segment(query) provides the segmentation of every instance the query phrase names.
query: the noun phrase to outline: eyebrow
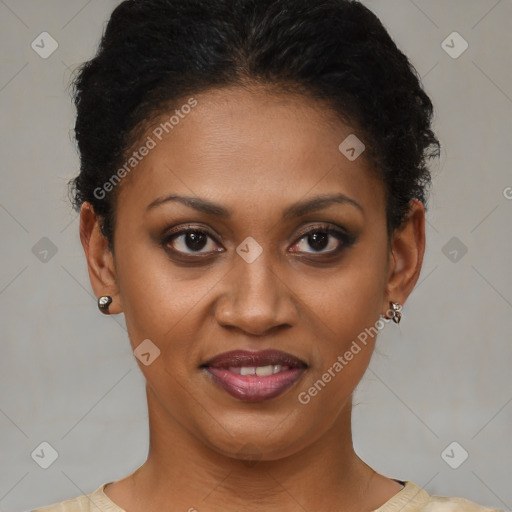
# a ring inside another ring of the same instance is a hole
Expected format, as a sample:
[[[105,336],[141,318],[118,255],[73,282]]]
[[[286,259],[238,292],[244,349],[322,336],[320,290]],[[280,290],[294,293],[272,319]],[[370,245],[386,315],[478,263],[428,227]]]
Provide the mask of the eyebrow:
[[[347,204],[355,207],[364,213],[363,207],[357,202],[344,194],[339,193],[331,195],[320,195],[307,200],[296,203],[286,208],[283,213],[283,219],[288,219],[300,216],[326,208],[332,204]],[[229,210],[222,206],[205,199],[194,197],[171,194],[154,200],[146,207],[146,212],[156,208],[159,206],[169,202],[178,202],[205,214],[217,216],[223,218],[231,218],[232,214]]]

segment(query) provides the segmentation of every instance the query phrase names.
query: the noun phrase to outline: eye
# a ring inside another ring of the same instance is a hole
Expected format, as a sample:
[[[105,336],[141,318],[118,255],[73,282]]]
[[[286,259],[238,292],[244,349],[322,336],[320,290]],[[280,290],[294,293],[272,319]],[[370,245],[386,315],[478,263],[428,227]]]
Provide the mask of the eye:
[[[175,253],[192,255],[197,254],[202,256],[224,250],[215,243],[213,238],[207,231],[197,228],[186,227],[169,235],[162,241],[162,246],[163,245]]]
[[[300,239],[292,246],[292,252],[300,252],[310,254],[326,254],[330,255],[339,253],[344,248],[350,245],[353,240],[344,230],[334,228],[328,225],[316,226],[301,235]],[[308,251],[309,247],[313,251]]]

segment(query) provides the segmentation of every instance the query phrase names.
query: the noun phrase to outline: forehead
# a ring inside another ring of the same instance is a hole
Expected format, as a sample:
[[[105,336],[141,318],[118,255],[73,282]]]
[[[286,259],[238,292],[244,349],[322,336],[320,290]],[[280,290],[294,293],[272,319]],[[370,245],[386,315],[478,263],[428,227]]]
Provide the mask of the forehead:
[[[310,194],[341,192],[376,210],[383,209],[384,192],[382,183],[363,154],[352,162],[338,148],[347,137],[357,135],[357,131],[344,123],[323,103],[302,95],[286,95],[262,89],[249,89],[232,87],[207,91],[177,103],[172,111],[161,113],[135,147],[136,152],[140,145],[151,147],[124,180],[119,194],[118,209],[128,205],[133,209],[142,209],[160,195],[174,193],[181,193],[230,203],[235,210],[238,204],[246,209],[293,202]]]

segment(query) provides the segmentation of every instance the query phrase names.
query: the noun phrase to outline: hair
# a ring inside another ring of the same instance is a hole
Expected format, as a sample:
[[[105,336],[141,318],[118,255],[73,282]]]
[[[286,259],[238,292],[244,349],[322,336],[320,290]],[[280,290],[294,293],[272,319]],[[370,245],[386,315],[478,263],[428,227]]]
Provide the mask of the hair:
[[[90,202],[101,221],[101,229],[113,251],[117,187],[100,200],[93,192],[109,180],[150,122],[177,105],[184,97],[217,88],[258,84],[280,92],[297,93],[322,102],[341,119],[357,127],[357,135],[367,147],[364,154],[385,185],[387,235],[401,226],[409,210],[409,201],[415,197],[427,207],[428,188],[432,184],[427,160],[439,156],[440,145],[431,128],[433,105],[421,85],[418,73],[405,55],[398,48],[377,16],[356,0],[168,0],[125,0],[115,8],[106,26],[95,57],[80,66],[72,84],[76,113],[75,135],[80,155],[80,173],[69,182],[73,207],[78,211],[84,201]]]

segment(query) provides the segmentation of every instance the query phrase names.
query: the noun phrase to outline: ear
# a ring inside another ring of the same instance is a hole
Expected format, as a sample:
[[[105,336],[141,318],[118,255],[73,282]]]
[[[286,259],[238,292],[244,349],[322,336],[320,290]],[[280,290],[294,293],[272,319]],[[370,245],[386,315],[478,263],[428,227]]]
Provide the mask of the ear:
[[[108,246],[108,240],[102,233],[100,227],[100,219],[96,214],[92,205],[85,201],[82,205],[80,215],[80,239],[86,256],[90,281],[96,297],[107,295],[112,296],[112,302],[108,310],[110,314],[116,314],[122,312],[122,308],[117,281],[113,255]]]
[[[393,233],[391,241],[391,253],[389,262],[384,309],[387,313],[390,308],[389,301],[397,302],[403,305],[416,284],[421,271],[425,247],[425,212],[423,204],[418,199],[412,199],[409,204],[409,211],[406,219],[402,225]]]

